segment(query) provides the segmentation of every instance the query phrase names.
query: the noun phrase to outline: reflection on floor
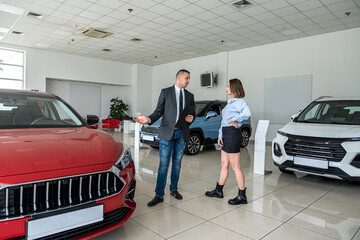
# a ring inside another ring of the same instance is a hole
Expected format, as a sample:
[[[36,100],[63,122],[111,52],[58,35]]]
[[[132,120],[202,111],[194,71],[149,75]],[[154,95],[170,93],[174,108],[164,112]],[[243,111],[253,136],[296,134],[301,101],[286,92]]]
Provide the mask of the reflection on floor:
[[[131,146],[135,161],[137,185],[135,197],[137,208],[130,220],[121,227],[101,236],[95,239],[147,239],[184,239],[188,240],[211,239],[221,240],[237,239],[299,239],[303,240],[326,239],[360,239],[360,184],[324,178],[302,174],[291,175],[283,174],[273,165],[270,146],[266,150],[266,170],[273,170],[272,174],[264,176],[253,173],[253,144],[241,150],[241,166],[246,178],[247,193],[249,204],[240,206],[232,206],[227,203],[228,199],[234,197],[237,193],[237,189],[235,177],[231,169],[228,181],[224,189],[225,199],[212,199],[204,196],[205,192],[214,188],[219,176],[220,166],[220,151],[214,148],[201,151],[197,156],[190,156],[184,155],[179,184],[179,191],[183,196],[183,200],[179,201],[169,195],[169,171],[168,182],[164,202],[150,208],[146,205],[154,196],[157,170],[159,159],[157,150],[146,146],[138,151],[134,151],[134,134],[113,133],[113,136]]]

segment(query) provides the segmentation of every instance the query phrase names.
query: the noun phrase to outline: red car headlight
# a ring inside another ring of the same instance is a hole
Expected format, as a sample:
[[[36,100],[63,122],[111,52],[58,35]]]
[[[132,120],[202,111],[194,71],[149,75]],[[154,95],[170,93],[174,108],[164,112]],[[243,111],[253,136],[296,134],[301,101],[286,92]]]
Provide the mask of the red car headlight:
[[[133,161],[131,153],[130,147],[125,144],[123,144],[122,152],[117,160],[114,165],[121,170],[125,168]]]

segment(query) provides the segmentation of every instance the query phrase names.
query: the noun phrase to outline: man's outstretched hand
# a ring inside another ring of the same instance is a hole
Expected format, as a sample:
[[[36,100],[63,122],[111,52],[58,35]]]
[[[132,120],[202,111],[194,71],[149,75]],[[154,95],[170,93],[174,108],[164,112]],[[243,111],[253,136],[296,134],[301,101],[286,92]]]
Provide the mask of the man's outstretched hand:
[[[147,116],[140,114],[138,115],[140,116],[136,119],[134,120],[138,123],[143,124],[150,122],[150,120]]]

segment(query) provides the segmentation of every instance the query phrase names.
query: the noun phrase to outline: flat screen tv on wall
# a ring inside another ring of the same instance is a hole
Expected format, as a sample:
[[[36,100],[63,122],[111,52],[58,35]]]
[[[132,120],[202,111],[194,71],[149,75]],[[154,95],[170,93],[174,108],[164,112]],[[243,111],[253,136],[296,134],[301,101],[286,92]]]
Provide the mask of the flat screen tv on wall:
[[[215,85],[215,81],[214,76],[212,72],[207,72],[200,75],[200,81],[201,87],[207,87],[209,88],[214,86]]]

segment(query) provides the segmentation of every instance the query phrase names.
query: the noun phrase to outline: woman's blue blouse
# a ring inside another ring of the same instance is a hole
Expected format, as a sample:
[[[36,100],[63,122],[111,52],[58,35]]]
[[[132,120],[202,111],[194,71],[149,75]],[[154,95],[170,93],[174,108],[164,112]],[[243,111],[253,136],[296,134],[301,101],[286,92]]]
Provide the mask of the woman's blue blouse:
[[[221,126],[219,130],[219,138],[222,138],[222,127],[233,126],[230,122],[230,119],[239,123],[239,128],[242,124],[242,121],[247,119],[251,117],[251,112],[246,101],[244,99],[240,98],[233,98],[231,99],[230,99],[225,107],[222,111],[222,117]]]

